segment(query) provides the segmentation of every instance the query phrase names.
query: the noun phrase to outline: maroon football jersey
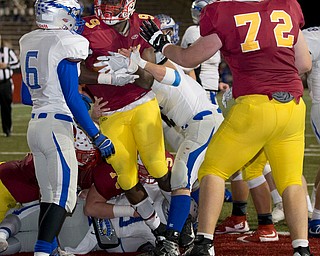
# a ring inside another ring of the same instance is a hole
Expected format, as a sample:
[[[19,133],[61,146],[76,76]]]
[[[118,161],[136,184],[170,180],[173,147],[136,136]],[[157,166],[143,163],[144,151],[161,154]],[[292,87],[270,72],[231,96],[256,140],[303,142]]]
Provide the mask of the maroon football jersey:
[[[0,178],[5,187],[6,187],[16,201],[20,203],[25,203],[41,199],[40,198],[39,187],[35,174],[35,170],[33,161],[33,157],[31,153],[28,153],[24,159],[16,161],[11,161],[4,163],[0,165]]]
[[[129,20],[130,23],[129,36],[123,36],[112,27],[107,25],[95,16],[84,17],[86,22],[84,30],[82,34],[85,37],[89,40],[90,44],[89,46],[92,52],[86,61],[86,65],[89,69],[92,67],[98,56],[109,56],[109,51],[116,52],[121,48],[128,48],[141,44],[140,53],[151,46],[146,41],[139,36],[141,21],[148,19],[149,15],[141,15],[134,13]],[[137,100],[147,93],[149,90],[144,89],[133,83],[134,84],[128,84],[124,86],[104,85],[87,85],[87,88],[91,94],[98,97],[102,97],[104,101],[108,101],[107,107],[109,107],[111,111],[119,109]]]
[[[233,80],[233,94],[234,98],[245,95],[254,94],[261,94],[268,95],[270,99],[273,92],[290,92],[297,100],[303,95],[303,88],[302,83],[295,66],[295,61],[293,45],[296,43],[300,29],[304,24],[304,19],[300,6],[296,0],[265,0],[263,1],[227,1],[215,2],[207,6],[202,13],[200,21],[200,34],[204,36],[216,33],[219,37],[223,44],[221,51],[232,72]]]
[[[111,165],[103,161],[101,163],[94,167],[92,174],[93,174],[93,180],[96,188],[99,194],[108,200],[114,196],[121,194],[123,191],[117,183],[117,177],[116,173]]]
[[[93,173],[93,180],[96,188],[99,194],[108,200],[114,196],[118,195],[124,192],[117,183],[117,177],[116,173],[111,165],[103,161],[93,168],[92,175]],[[148,174],[148,173],[145,167],[139,164],[138,166],[139,170],[139,177],[143,184],[146,180],[146,176],[149,180],[153,178]],[[174,156],[166,151],[166,155],[168,170],[171,171],[174,161]]]

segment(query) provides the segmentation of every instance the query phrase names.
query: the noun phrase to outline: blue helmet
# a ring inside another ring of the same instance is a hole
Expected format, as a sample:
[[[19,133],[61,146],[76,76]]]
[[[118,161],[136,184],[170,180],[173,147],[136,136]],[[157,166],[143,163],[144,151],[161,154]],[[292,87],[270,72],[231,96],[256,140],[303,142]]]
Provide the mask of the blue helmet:
[[[161,25],[160,29],[162,30],[171,29],[172,31],[171,37],[171,41],[173,44],[177,44],[179,41],[179,26],[174,20],[174,19],[167,15],[163,14],[159,14],[154,16],[157,18],[158,18],[161,24]]]
[[[194,23],[195,24],[199,24],[200,16],[200,14],[203,8],[207,5],[216,1],[217,0],[194,0],[191,7],[191,13],[192,19]]]

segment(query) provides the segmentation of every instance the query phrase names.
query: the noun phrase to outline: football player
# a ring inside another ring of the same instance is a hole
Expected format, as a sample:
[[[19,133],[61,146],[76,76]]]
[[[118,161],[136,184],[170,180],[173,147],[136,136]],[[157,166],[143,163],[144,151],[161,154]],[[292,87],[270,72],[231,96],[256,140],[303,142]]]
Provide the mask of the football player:
[[[214,55],[207,60],[201,63],[195,70],[196,77],[197,81],[201,84],[206,91],[208,97],[213,104],[218,104],[216,96],[219,90],[225,91],[229,89],[229,85],[225,83],[219,81],[219,66],[221,62],[221,55],[219,50]],[[211,3],[216,0],[196,0],[192,2],[191,8],[191,12],[192,20],[194,24],[186,29],[182,38],[181,45],[184,49],[188,47],[193,43],[200,37],[200,25],[199,27],[200,14],[202,10],[206,5]]]
[[[198,170],[204,158],[209,141],[224,119],[222,113],[218,106],[211,103],[207,97],[205,91],[201,85],[183,71],[181,67],[175,64],[162,55],[162,59],[156,60],[162,65],[153,64],[142,59],[137,48],[133,48],[132,52],[128,49],[120,49],[119,53],[129,57],[131,61],[135,63],[153,75],[155,79],[152,88],[156,95],[162,113],[168,117],[174,123],[183,129],[184,139],[179,147],[176,155],[171,177],[171,185],[172,191],[170,209],[168,217],[167,230],[165,235],[166,239],[158,243],[153,255],[180,255],[179,244],[184,247],[192,245],[193,239],[184,242],[180,235],[188,217],[191,200],[191,193],[194,189],[193,185],[196,184],[197,178]]]
[[[232,93],[236,101],[210,142],[204,161],[199,170],[200,192],[198,233],[191,255],[214,255],[213,234],[222,206],[225,181],[258,153],[263,148],[270,163],[277,188],[283,199],[286,218],[292,240],[293,254],[297,256],[310,254],[307,232],[308,226],[308,215],[305,197],[301,179],[303,163],[304,145],[305,111],[305,105],[302,98],[303,92],[303,86],[299,75],[309,71],[311,67],[311,62],[307,46],[300,28],[304,25],[304,18],[300,7],[297,1],[287,0],[280,2],[276,0],[260,1],[217,1],[206,6],[201,13],[200,24],[201,37],[188,48],[182,48],[176,45],[170,44],[167,36],[161,33],[160,29],[150,20],[141,27],[142,31],[140,35],[154,47],[156,51],[160,51],[166,56],[178,64],[193,68],[220,50],[229,66],[233,77]],[[284,34],[282,28],[284,22],[291,27]],[[225,155],[232,156],[232,161],[225,160]],[[300,207],[296,207],[298,201]]]
[[[52,251],[52,244],[57,236],[67,214],[72,212],[76,204],[77,175],[78,169],[74,148],[73,129],[73,116],[89,135],[93,139],[93,143],[98,147],[103,157],[107,158],[115,152],[112,142],[100,132],[91,119],[78,91],[78,63],[87,57],[89,46],[88,41],[77,33],[83,24],[81,17],[82,8],[77,0],[36,0],[35,5],[35,13],[36,23],[39,29],[30,32],[22,36],[19,40],[23,95],[23,103],[33,105],[31,119],[28,126],[27,139],[29,147],[33,154],[37,179],[39,184],[41,196],[38,239],[35,245],[34,254],[38,256],[50,255]]]
[[[114,75],[124,71],[119,70],[115,72],[102,72],[102,70],[108,71],[108,67],[100,68],[100,73],[93,70],[104,59],[117,59],[116,63],[122,63],[124,58],[117,54],[118,49],[124,46],[129,47],[141,44],[141,53],[146,59],[155,62],[154,50],[139,36],[140,26],[143,20],[147,20],[151,15],[135,13],[136,0],[94,0],[95,15],[83,18],[86,22],[82,35],[88,39],[91,53],[82,66],[80,81],[86,85],[87,91],[91,97],[102,98],[101,104],[107,102],[105,107],[110,109],[103,113],[99,120],[101,131],[111,139],[115,146],[117,153],[106,161],[112,165],[118,176],[118,183],[125,193],[129,201],[154,232],[159,233],[164,228],[152,205],[144,188],[139,182],[136,162],[138,153],[149,172],[157,181],[164,195],[170,198],[170,174],[166,166],[164,143],[159,107],[154,94],[150,88],[153,82],[153,76],[140,68],[134,69],[126,68],[123,74],[132,74],[139,75],[138,79],[122,79],[120,84],[118,79],[114,79]]]

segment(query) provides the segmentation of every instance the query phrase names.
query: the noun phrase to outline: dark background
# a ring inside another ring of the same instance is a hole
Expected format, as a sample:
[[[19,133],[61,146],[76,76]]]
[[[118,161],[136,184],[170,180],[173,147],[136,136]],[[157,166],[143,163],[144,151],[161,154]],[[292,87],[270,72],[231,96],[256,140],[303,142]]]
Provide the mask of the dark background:
[[[320,26],[320,15],[318,11],[318,9],[315,5],[317,1],[311,0],[298,0],[299,4],[300,3],[305,20],[305,24],[304,28],[310,27],[313,26]]]

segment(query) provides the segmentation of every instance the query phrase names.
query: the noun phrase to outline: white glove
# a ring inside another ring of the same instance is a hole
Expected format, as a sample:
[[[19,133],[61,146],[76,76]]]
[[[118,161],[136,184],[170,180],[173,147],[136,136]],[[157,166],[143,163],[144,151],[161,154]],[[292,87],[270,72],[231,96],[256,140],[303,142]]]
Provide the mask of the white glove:
[[[122,86],[130,83],[134,83],[135,79],[139,78],[139,75],[135,75],[126,73],[120,73],[116,72],[111,74],[111,83],[109,84],[117,86]]]
[[[225,108],[227,107],[227,102],[231,100],[233,98],[232,95],[232,88],[228,88],[230,89],[227,89],[224,93],[222,97],[222,103]]]
[[[98,71],[101,73],[105,73],[107,71],[109,71],[111,73],[112,73],[124,68],[127,69],[128,69],[129,63],[129,59],[122,55],[118,53],[109,51],[110,56],[99,56],[97,59],[99,62],[94,63],[93,66],[96,67],[104,67]]]
[[[139,75],[134,75],[129,73],[128,74],[126,69],[122,68],[115,72],[111,73],[100,73],[98,77],[98,83],[101,84],[106,84],[118,86],[122,86],[127,84],[132,83],[136,80],[135,79],[139,78]]]
[[[131,52],[130,58],[130,62],[133,62],[134,63],[143,69],[144,69],[144,68],[147,63],[147,61],[146,61],[141,58],[139,50],[137,48],[135,49]]]

